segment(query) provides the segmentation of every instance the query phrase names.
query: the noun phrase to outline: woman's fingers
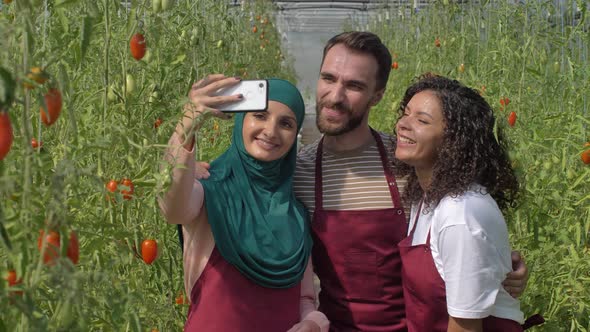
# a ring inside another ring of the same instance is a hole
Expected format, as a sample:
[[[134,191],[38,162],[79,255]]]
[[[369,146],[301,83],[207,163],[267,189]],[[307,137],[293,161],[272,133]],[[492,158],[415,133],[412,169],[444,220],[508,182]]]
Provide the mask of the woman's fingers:
[[[223,74],[211,74],[209,75],[208,75],[204,78],[198,81],[193,84],[191,90],[196,90],[204,87],[210,84],[218,81],[227,77]]]
[[[220,89],[230,87],[234,85],[239,83],[242,79],[238,77],[227,77],[215,81],[210,83],[203,87],[203,92],[208,95],[212,95],[217,91]]]
[[[229,96],[205,96],[201,97],[202,102],[208,106],[218,108],[218,106],[224,105],[225,104],[229,104],[243,100],[243,96],[239,95],[231,95]]]

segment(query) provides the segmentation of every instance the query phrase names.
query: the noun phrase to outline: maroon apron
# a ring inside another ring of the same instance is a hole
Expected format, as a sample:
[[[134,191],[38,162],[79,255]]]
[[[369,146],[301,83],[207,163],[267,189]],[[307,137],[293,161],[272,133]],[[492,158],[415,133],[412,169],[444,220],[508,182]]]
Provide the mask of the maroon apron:
[[[445,285],[436,268],[430,249],[430,230],[425,244],[412,246],[412,240],[420,212],[420,206],[413,227],[409,236],[399,243],[400,252],[403,264],[402,272],[408,332],[421,332],[426,331],[439,332],[446,332],[448,325],[448,317]],[[482,320],[483,332],[512,332],[523,331],[522,327],[517,321],[489,316]]]
[[[293,287],[284,289],[266,288],[255,283],[243,275],[223,258],[215,246],[213,251],[202,273],[192,289],[188,316],[184,331],[232,331],[249,332],[272,331],[286,331],[300,321],[300,283]]]
[[[388,165],[387,156],[383,143],[378,133],[372,131],[380,153],[394,208],[376,210],[338,211],[323,209],[322,175],[322,153],[323,137],[318,146],[315,170],[315,210],[312,226],[314,244],[312,252],[314,270],[320,279],[319,310],[325,314],[330,321],[330,331],[364,331],[368,332],[387,331],[406,331],[404,302],[401,281],[401,261],[397,244],[407,233],[407,224],[394,177]]]

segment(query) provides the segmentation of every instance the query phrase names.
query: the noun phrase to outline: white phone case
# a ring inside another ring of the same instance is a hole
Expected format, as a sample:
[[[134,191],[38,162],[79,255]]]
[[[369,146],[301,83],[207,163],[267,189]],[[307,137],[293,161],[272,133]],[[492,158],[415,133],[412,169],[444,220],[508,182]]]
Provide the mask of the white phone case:
[[[251,112],[266,111],[268,106],[268,82],[265,80],[243,80],[234,86],[217,91],[216,95],[230,96],[231,95],[242,94],[244,98],[240,101],[233,103],[222,104],[218,109],[224,112]]]

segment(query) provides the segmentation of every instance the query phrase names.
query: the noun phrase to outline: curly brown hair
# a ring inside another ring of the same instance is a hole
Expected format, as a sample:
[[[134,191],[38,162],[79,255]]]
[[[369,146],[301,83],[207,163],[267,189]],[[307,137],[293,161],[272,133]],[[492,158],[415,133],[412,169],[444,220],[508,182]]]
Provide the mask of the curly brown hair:
[[[469,88],[457,81],[430,73],[421,76],[407,89],[399,107],[398,121],[403,115],[407,105],[414,95],[425,90],[432,91],[441,102],[445,126],[442,143],[433,169],[432,182],[426,192],[421,189],[414,168],[393,157],[392,163],[396,175],[409,177],[403,199],[407,203],[415,203],[424,197],[426,210],[433,208],[446,196],[456,197],[466,192],[473,183],[481,184],[503,210],[514,205],[518,194],[519,184],[507,154],[501,126],[497,126],[492,108],[476,90]],[[395,141],[392,149],[395,155]]]

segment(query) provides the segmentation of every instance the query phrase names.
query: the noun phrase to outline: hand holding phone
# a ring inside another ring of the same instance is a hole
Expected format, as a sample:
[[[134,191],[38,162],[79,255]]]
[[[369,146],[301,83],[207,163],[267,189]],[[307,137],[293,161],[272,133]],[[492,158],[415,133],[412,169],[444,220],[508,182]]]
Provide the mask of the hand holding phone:
[[[223,112],[255,112],[266,111],[268,106],[268,82],[265,80],[243,80],[237,84],[228,88],[224,88],[217,91],[214,95],[219,96],[228,96],[240,94],[244,97],[241,101],[219,105],[218,109]]]

